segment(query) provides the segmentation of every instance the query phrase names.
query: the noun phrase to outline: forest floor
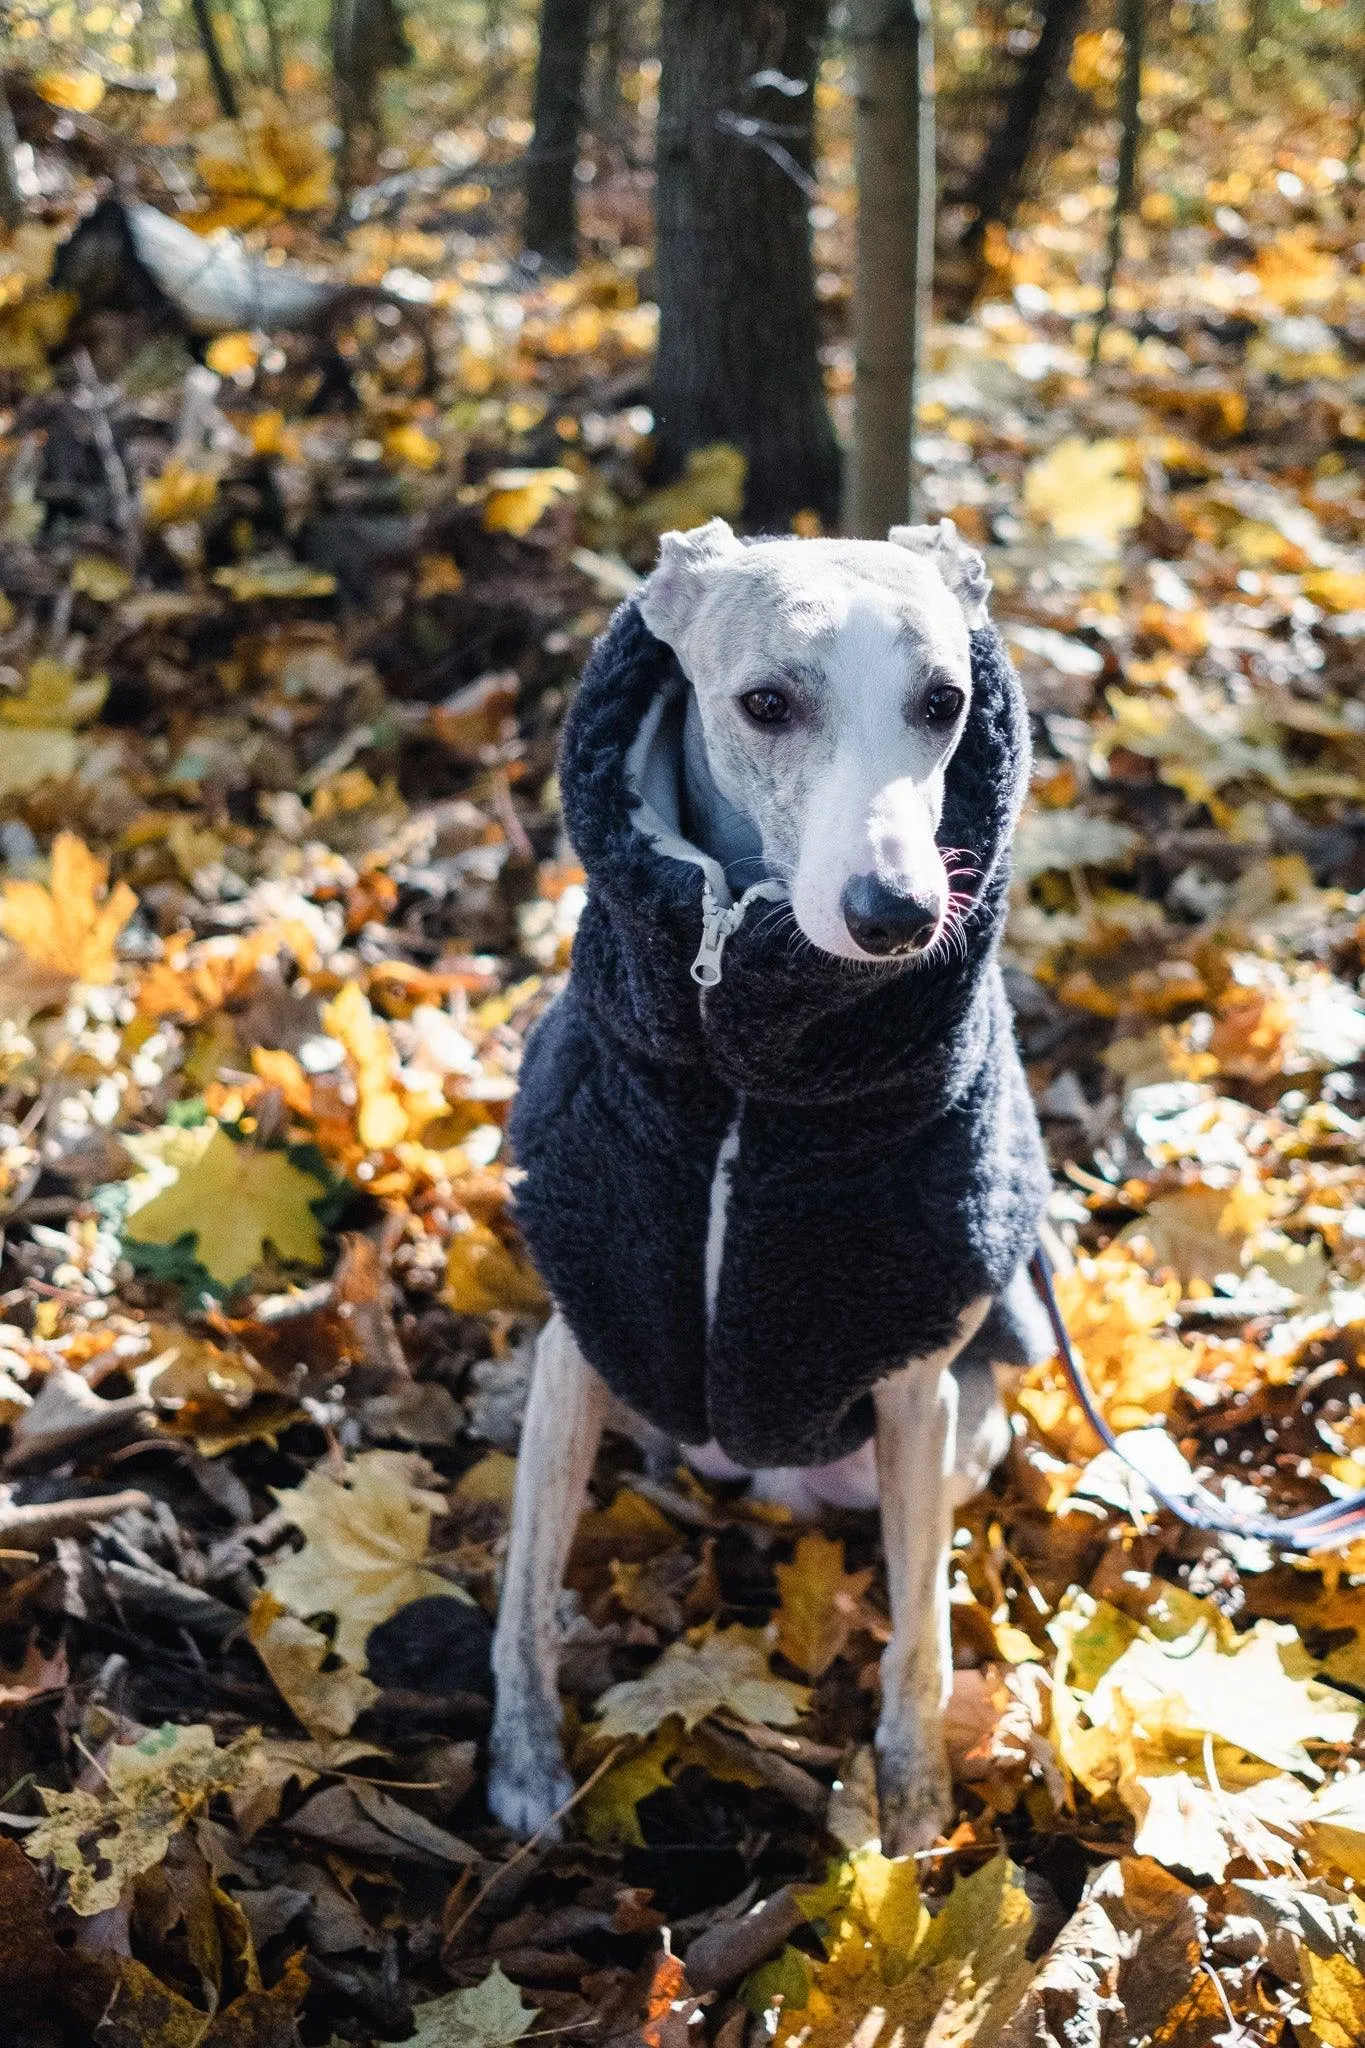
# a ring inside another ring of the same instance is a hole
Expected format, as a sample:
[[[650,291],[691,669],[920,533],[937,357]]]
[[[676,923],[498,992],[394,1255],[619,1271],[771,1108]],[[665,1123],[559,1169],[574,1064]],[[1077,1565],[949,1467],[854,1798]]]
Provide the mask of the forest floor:
[[[1098,1446],[1054,1367],[1024,1384],[1011,1457],[954,1542],[953,1831],[915,1865],[876,1851],[870,1752],[887,1607],[874,1526],[853,1516],[815,1533],[609,1441],[573,1550],[564,1684],[577,1798],[561,1845],[515,1846],[482,1803],[489,1640],[540,1288],[516,1242],[501,1135],[525,1033],[562,981],[582,888],[556,816],[554,742],[576,669],[664,527],[739,509],[735,451],[711,450],[674,491],[648,491],[647,189],[619,170],[587,194],[599,255],[570,277],[538,280],[516,262],[504,199],[516,125],[436,127],[340,240],[324,236],[328,159],[297,110],[235,132],[47,81],[74,116],[36,148],[34,219],[0,247],[3,505],[0,532],[0,1313],[0,1996],[16,2048],[242,2048],[388,2040],[500,2048],[523,2036],[676,2048],[688,2037],[841,2043],[1313,2044],[1365,2038],[1364,1546],[1307,1561],[1182,1529]],[[1348,114],[1302,88],[1272,117],[1156,71],[1146,196],[1097,370],[1088,363],[1107,199],[1092,136],[1062,156],[967,322],[937,330],[924,422],[925,499],[988,548],[1000,617],[1037,712],[1034,798],[1018,839],[1008,978],[1056,1170],[1055,1221],[1080,1254],[1062,1306],[1115,1429],[1167,1424],[1186,1461],[1232,1498],[1284,1512],[1365,1485],[1365,202]],[[377,324],[353,361],[356,407],[313,412],[317,350],[241,331],[213,344],[208,378],[151,310],[97,320],[85,356],[47,363],[71,310],[47,285],[51,253],[114,154],[152,204],[204,202],[254,243],[405,294],[435,338],[436,388],[418,392],[408,327]],[[816,216],[832,393],[846,405],[849,178],[834,147]],[[1083,37],[1076,75],[1103,91],[1114,51]]]

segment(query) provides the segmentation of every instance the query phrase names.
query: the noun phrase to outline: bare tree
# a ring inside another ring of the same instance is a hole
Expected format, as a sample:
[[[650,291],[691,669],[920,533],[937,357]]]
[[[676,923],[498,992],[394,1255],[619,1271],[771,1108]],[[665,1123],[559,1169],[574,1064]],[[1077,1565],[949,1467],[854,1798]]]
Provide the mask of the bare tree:
[[[577,242],[576,171],[595,0],[542,0],[534,106],[534,134],[526,170],[524,238],[527,248],[554,262],[572,263]]]
[[[932,309],[936,177],[932,21],[929,0],[856,0],[851,17],[857,68],[856,146],[858,190],[857,280],[854,314],[855,360],[855,437],[844,526],[852,533],[875,538],[911,515],[913,495],[913,441],[920,363]]]
[[[0,223],[8,230],[16,229],[24,216],[24,204],[17,177],[16,160],[18,137],[4,82],[3,72],[0,70]]]
[[[1119,95],[1121,131],[1114,197],[1111,212],[1101,306],[1096,322],[1091,355],[1092,369],[1098,361],[1102,337],[1110,318],[1112,297],[1122,255],[1123,225],[1136,201],[1141,130],[1141,78],[1145,26],[1143,0],[1121,0],[1120,18],[1124,41],[1124,62]]]
[[[680,472],[690,451],[714,442],[733,443],[748,459],[745,518],[751,525],[785,529],[797,512],[810,509],[831,526],[839,512],[841,457],[823,391],[808,214],[814,187],[812,175],[814,85],[827,14],[827,0],[664,0],[661,27],[662,68],[657,151],[657,289],[661,322],[653,392],[658,477],[665,482]]]
[[[1018,203],[1043,111],[1054,82],[1065,71],[1085,7],[1085,0],[1041,0],[1039,34],[1016,74],[1000,124],[992,136],[967,196],[973,214],[963,241],[970,251],[979,251],[990,223],[1009,224]]]
[[[344,207],[354,185],[361,137],[377,142],[380,125],[380,88],[384,72],[410,63],[412,54],[398,0],[332,0],[329,29],[334,92],[341,135],[337,171],[339,192]]]
[[[198,37],[221,113],[225,118],[236,120],[239,115],[239,105],[234,84],[222,53],[212,15],[210,0],[191,0],[192,12]]]

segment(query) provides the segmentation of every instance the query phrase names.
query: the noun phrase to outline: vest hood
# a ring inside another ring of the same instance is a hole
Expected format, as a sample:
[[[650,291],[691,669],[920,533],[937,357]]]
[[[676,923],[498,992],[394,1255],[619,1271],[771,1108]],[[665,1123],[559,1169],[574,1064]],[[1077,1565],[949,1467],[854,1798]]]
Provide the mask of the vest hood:
[[[725,891],[723,871],[683,838],[681,825],[682,731],[689,686],[672,651],[649,631],[633,601],[622,606],[592,652],[566,723],[560,776],[565,821],[591,887],[573,958],[575,994],[600,1030],[650,1062],[707,1067],[728,1087],[761,1100],[830,1103],[889,1090],[911,1089],[937,1113],[968,1084],[988,1037],[978,999],[1006,914],[1009,841],[1026,791],[1030,760],[1026,706],[1002,641],[992,626],[971,635],[973,690],[966,726],[947,772],[940,842],[969,852],[979,874],[953,955],[944,961],[851,965],[810,947],[793,948],[790,911],[758,897],[724,943],[722,978],[702,998],[691,972],[702,934],[704,887]]]

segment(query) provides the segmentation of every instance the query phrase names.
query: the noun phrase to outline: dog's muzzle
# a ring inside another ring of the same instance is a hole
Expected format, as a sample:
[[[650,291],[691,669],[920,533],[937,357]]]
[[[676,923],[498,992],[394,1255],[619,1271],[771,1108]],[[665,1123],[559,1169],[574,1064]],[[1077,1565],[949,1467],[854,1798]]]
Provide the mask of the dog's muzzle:
[[[922,952],[932,942],[941,920],[942,906],[936,894],[906,894],[889,887],[873,873],[853,877],[842,892],[841,908],[850,936],[863,952],[879,958]]]

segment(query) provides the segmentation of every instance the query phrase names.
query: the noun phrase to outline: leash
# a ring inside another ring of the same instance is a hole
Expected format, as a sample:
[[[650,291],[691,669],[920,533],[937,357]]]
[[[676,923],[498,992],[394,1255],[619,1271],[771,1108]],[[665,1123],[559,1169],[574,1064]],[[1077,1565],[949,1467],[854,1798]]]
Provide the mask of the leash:
[[[1236,1511],[1195,1480],[1186,1496],[1172,1495],[1156,1484],[1131,1455],[1126,1452],[1103,1416],[1063,1321],[1054,1291],[1052,1263],[1041,1244],[1030,1261],[1030,1272],[1044,1304],[1065,1376],[1087,1419],[1102,1443],[1139,1477],[1158,1503],[1187,1525],[1207,1532],[1261,1538],[1281,1549],[1305,1553],[1343,1545],[1365,1532],[1365,1489],[1289,1517],[1248,1514]]]

